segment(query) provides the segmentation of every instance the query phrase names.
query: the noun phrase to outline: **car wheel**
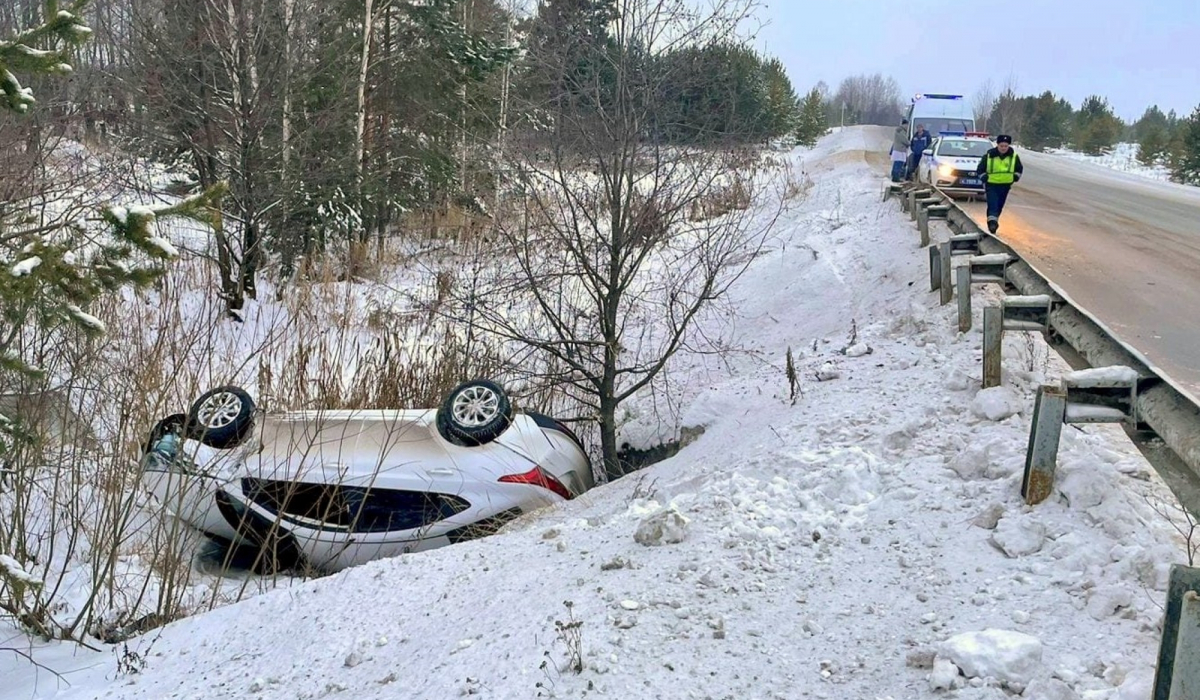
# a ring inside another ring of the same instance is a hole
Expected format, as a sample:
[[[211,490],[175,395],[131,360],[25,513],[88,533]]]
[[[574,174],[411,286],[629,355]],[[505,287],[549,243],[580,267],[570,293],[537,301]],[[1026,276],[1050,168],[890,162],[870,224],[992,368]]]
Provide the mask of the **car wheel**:
[[[188,415],[188,436],[217,449],[224,449],[236,446],[249,432],[253,422],[255,404],[247,392],[237,386],[222,386],[204,393],[194,402]]]
[[[188,419],[185,414],[180,413],[169,415],[158,421],[153,427],[146,442],[143,445],[143,454],[147,454],[151,452],[160,439],[170,432],[173,432],[181,436],[185,434],[185,428]]]
[[[460,385],[448,393],[437,413],[437,425],[439,432],[447,441],[464,446],[477,446],[491,442],[501,435],[511,423],[513,411],[509,398],[500,386],[488,380],[471,380]]]

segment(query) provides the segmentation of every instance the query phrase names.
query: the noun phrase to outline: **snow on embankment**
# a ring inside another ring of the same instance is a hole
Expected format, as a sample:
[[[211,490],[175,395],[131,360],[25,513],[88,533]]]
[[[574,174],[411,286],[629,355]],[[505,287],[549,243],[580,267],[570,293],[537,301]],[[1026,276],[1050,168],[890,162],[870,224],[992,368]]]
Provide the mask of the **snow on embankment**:
[[[1064,431],[1057,494],[1036,509],[1022,506],[1018,489],[1034,389],[1067,371],[1043,346],[1009,334],[1004,389],[979,392],[980,327],[960,337],[951,316],[926,290],[925,258],[911,224],[893,203],[880,203],[881,171],[868,158],[845,154],[878,147],[877,129],[845,129],[794,160],[814,181],[805,201],[787,214],[774,248],[759,258],[734,291],[742,350],[718,366],[696,357],[673,370],[688,387],[683,420],[707,431],[676,457],[483,540],[381,562],[187,619],[129,645],[148,659],[142,673],[112,681],[111,661],[74,676],[67,698],[450,698],[605,697],[618,698],[933,698],[996,699],[1026,689],[1026,697],[1110,700],[1128,697],[1152,668],[1167,567],[1182,557],[1165,521],[1148,506],[1167,497],[1140,457],[1109,427]],[[792,405],[782,367],[790,346],[804,391]],[[634,420],[651,421],[647,401],[636,407]]]
[[[1109,152],[1098,156],[1090,155],[1067,149],[1047,149],[1047,153],[1066,159],[1083,162],[1150,179],[1164,182],[1170,180],[1170,169],[1158,164],[1150,166],[1145,165],[1138,160],[1139,145],[1135,143],[1127,143],[1123,142],[1115,144]]]

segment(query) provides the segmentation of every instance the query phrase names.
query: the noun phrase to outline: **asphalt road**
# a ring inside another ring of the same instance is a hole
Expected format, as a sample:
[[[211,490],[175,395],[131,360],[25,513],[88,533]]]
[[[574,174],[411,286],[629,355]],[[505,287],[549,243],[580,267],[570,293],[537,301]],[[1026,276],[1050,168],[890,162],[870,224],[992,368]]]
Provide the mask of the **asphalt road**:
[[[1015,185],[1000,221],[999,236],[1076,302],[1196,397],[1200,397],[1200,188],[1164,183],[1063,158],[1021,151],[1025,172],[1020,183]],[[981,225],[985,224],[985,206],[981,203],[966,203],[964,207]]]

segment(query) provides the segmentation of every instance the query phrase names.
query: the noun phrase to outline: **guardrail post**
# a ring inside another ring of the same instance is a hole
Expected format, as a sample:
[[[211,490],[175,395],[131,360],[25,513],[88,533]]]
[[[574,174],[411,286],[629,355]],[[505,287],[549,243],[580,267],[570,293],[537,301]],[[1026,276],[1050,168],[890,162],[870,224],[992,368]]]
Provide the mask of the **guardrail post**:
[[[1001,385],[1001,371],[1003,328],[1002,308],[998,306],[986,306],[983,311],[983,377],[982,388],[989,388]]]
[[[958,317],[958,328],[960,332],[968,332],[972,326],[971,279],[971,271],[969,266],[959,266],[957,272]]]
[[[941,281],[941,272],[940,251],[937,245],[932,245],[928,247],[930,260],[930,291],[938,291]]]
[[[940,296],[940,305],[946,305],[952,300],[954,290],[952,276],[952,264],[953,260],[949,242],[939,243],[940,280],[939,284]]]
[[[1053,386],[1040,386],[1036,396],[1028,445],[1021,493],[1027,504],[1036,506],[1051,495],[1057,462],[1057,455],[1066,412],[1066,390]]]
[[[929,219],[928,209],[922,206],[918,212],[917,219],[918,228],[920,236],[920,244],[922,248],[930,244]]]
[[[1200,697],[1200,569],[1173,564],[1170,573],[1163,629],[1152,700],[1189,700]]]

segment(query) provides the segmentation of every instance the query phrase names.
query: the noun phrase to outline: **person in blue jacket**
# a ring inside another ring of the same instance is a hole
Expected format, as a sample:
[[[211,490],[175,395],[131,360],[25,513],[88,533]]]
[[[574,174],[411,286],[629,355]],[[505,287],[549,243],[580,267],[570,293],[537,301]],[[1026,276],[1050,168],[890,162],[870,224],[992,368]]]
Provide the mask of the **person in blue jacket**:
[[[977,166],[976,171],[985,184],[985,192],[987,204],[987,225],[989,232],[995,234],[999,226],[999,218],[1004,207],[1012,185],[1020,180],[1023,172],[1023,166],[1018,155],[1011,147],[1011,136],[1000,134],[996,140],[996,145],[983,156]]]
[[[914,179],[918,167],[924,151],[930,147],[933,138],[931,134],[927,132],[922,124],[917,124],[911,143],[911,154],[906,175],[906,179],[910,181]]]

